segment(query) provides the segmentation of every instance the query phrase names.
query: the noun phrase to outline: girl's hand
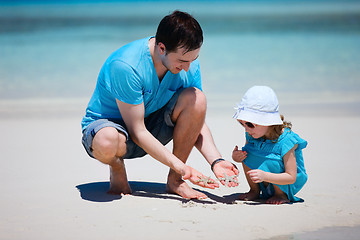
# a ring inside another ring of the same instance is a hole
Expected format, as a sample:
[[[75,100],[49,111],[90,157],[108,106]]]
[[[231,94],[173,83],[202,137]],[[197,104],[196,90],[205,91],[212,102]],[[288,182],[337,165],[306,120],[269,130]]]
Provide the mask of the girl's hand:
[[[214,189],[219,187],[219,185],[216,181],[209,177],[204,176],[204,175],[195,169],[191,167],[186,165],[184,173],[183,177],[182,175],[183,180],[188,180],[192,183],[199,186],[206,188]]]
[[[246,151],[242,151],[238,149],[238,146],[235,146],[234,151],[233,149],[232,157],[234,161],[238,162],[242,162],[247,157],[247,153]]]
[[[253,169],[255,170],[251,170],[247,172],[247,173],[252,181],[255,183],[260,183],[264,181],[265,181],[265,177],[266,173],[264,171],[257,169]]]

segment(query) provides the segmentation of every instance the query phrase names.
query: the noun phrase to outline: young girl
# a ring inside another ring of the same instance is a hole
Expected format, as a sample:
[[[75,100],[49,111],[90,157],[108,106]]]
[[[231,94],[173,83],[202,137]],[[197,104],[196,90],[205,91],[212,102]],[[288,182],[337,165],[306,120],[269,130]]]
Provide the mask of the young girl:
[[[232,155],[233,160],[237,162],[242,162],[247,181],[250,187],[250,191],[240,195],[240,200],[255,200],[259,198],[263,198],[267,199],[266,203],[273,204],[280,204],[301,201],[303,200],[294,195],[303,187],[307,180],[307,175],[304,166],[302,151],[307,145],[306,141],[302,139],[295,133],[291,129],[291,123],[283,121],[284,117],[278,113],[278,101],[275,93],[271,88],[264,86],[254,86],[246,92],[237,108],[234,118],[245,128],[246,134],[246,144],[240,151],[236,145]]]

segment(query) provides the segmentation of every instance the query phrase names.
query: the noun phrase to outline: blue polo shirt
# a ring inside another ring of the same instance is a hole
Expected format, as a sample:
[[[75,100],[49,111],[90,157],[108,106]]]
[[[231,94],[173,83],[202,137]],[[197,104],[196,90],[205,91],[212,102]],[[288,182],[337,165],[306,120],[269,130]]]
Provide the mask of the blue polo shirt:
[[[169,70],[160,83],[151,57],[148,44],[151,37],[132,42],[122,47],[111,54],[102,67],[98,77],[96,87],[87,107],[85,115],[82,120],[82,131],[92,122],[98,119],[108,119],[114,121],[123,119],[116,103],[116,99],[126,103],[136,105],[144,103],[145,109],[145,117],[161,108],[167,103],[178,89],[190,87],[195,87],[202,90],[200,68],[198,59],[192,62],[187,73],[183,70],[177,74],[172,74]]]

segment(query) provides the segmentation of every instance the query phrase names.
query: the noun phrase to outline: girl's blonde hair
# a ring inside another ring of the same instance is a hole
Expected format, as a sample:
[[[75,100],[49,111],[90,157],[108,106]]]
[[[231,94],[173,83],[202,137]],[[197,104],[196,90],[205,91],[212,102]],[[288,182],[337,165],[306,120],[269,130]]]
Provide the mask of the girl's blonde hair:
[[[281,125],[274,125],[270,126],[269,131],[269,135],[270,137],[265,138],[271,140],[274,142],[277,142],[278,139],[283,132],[283,129],[287,128],[291,130],[292,126],[291,122],[284,121],[284,116],[282,115],[280,115],[281,119],[283,122],[283,124]]]

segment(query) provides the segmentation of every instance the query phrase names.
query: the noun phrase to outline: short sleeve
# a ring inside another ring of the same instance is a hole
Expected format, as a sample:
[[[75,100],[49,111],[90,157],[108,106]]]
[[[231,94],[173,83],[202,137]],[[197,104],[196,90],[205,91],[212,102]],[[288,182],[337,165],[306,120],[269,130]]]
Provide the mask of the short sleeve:
[[[126,63],[116,60],[118,61],[113,61],[109,63],[109,72],[110,91],[116,99],[125,103],[137,105],[143,102],[143,88],[141,80],[138,74],[131,66]]]
[[[297,144],[298,146],[296,150],[300,150],[306,148],[308,142],[298,136],[299,135],[293,132],[289,132],[289,134],[282,140],[281,149],[281,157],[282,157]]]

